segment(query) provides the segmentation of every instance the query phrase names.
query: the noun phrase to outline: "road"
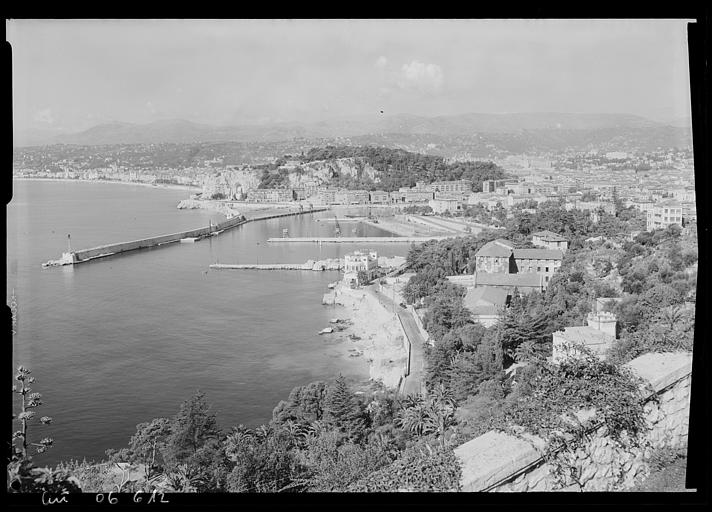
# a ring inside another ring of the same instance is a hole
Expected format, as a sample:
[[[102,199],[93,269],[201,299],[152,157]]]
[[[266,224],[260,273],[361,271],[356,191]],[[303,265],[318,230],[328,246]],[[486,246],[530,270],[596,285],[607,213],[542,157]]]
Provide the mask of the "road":
[[[390,298],[373,287],[372,289],[375,295],[384,307],[396,313],[400,319],[407,337],[411,346],[410,371],[409,375],[405,377],[401,392],[405,395],[412,394],[425,394],[424,349],[426,341],[422,336],[410,311],[401,307]]]

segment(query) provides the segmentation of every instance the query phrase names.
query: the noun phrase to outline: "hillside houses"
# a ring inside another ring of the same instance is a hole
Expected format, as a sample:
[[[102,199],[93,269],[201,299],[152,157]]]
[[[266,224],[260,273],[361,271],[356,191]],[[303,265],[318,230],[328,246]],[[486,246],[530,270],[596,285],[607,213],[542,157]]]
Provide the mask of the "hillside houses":
[[[530,249],[517,249],[508,241],[501,239],[497,239],[483,246],[475,255],[477,272],[498,273],[507,273],[511,274],[535,272],[543,277],[546,284],[560,266],[563,259],[563,252],[558,249],[546,249],[542,248]]]
[[[546,230],[532,234],[532,243],[534,245],[548,249],[559,250],[565,253],[568,248],[568,243],[567,239],[553,232]]]
[[[528,294],[534,291],[543,292],[554,274],[561,266],[564,253],[568,245],[568,241],[555,233],[543,231],[534,235],[537,244],[544,246],[536,248],[517,248],[510,242],[504,239],[496,239],[482,246],[475,256],[475,272],[471,274],[451,276],[446,277],[450,282],[465,287],[467,291],[464,300],[464,305],[471,313],[473,319],[487,326],[494,325],[515,294]]]
[[[553,332],[553,343],[552,362],[558,364],[570,357],[579,357],[584,354],[584,350],[589,351],[600,358],[605,358],[607,352],[611,347],[616,338],[616,330],[617,322],[614,314],[607,312],[593,312],[588,314],[586,326],[567,327],[562,331]]]

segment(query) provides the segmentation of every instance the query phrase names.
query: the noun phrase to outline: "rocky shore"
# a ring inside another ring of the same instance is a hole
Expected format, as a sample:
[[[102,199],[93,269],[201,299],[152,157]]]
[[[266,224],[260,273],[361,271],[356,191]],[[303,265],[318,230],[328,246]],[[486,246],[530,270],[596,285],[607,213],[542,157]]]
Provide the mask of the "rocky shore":
[[[177,206],[178,209],[204,209],[216,212],[224,215],[229,218],[239,215],[241,213],[227,205],[227,204],[216,201],[210,201],[191,199],[184,199],[179,202]]]
[[[337,337],[342,341],[351,343],[352,347],[349,351],[352,357],[364,357],[369,366],[370,379],[381,382],[388,388],[397,388],[406,370],[407,358],[404,336],[398,319],[380,303],[369,288],[352,289],[339,283],[333,291],[336,306],[334,317],[346,317],[345,327],[330,334],[326,334],[325,337]]]

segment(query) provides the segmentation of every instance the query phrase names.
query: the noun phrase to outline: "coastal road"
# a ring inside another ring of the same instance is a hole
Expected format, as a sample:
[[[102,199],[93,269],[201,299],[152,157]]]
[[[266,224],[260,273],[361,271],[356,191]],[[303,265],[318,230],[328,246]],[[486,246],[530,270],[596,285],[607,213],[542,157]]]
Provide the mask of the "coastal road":
[[[383,306],[397,314],[403,326],[406,335],[410,343],[411,348],[410,365],[410,374],[404,378],[403,391],[403,395],[416,394],[425,395],[424,349],[426,341],[422,336],[410,311],[401,307],[390,298],[373,287],[372,290],[379,301]]]

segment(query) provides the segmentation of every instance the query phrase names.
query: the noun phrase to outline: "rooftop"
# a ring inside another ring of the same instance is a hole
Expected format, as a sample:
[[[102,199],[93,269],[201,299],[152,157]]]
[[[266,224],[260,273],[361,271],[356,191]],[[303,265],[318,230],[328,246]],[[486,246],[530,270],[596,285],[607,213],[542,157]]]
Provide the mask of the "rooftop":
[[[557,249],[540,249],[514,249],[514,255],[515,259],[538,259],[559,260],[563,260],[563,253]]]
[[[547,241],[567,241],[567,239],[557,234],[547,230],[546,230],[535,233],[533,233],[532,236],[536,236],[542,238]]]
[[[502,239],[497,239],[486,244],[476,253],[476,257],[484,256],[491,257],[508,257],[512,254],[513,246],[510,242]]]
[[[557,334],[566,341],[572,344],[582,344],[587,346],[591,346],[607,344],[613,341],[613,337],[597,329],[587,326],[578,326],[574,327],[567,327],[562,331],[558,331],[554,334]]]
[[[474,288],[468,290],[463,300],[464,306],[474,314],[496,314],[499,307],[505,306],[509,295],[508,289],[498,288],[486,286]]]
[[[515,274],[503,273],[492,273],[476,272],[473,276],[473,280],[476,286],[497,286],[520,287],[541,287],[543,278],[537,273],[532,272]]]

